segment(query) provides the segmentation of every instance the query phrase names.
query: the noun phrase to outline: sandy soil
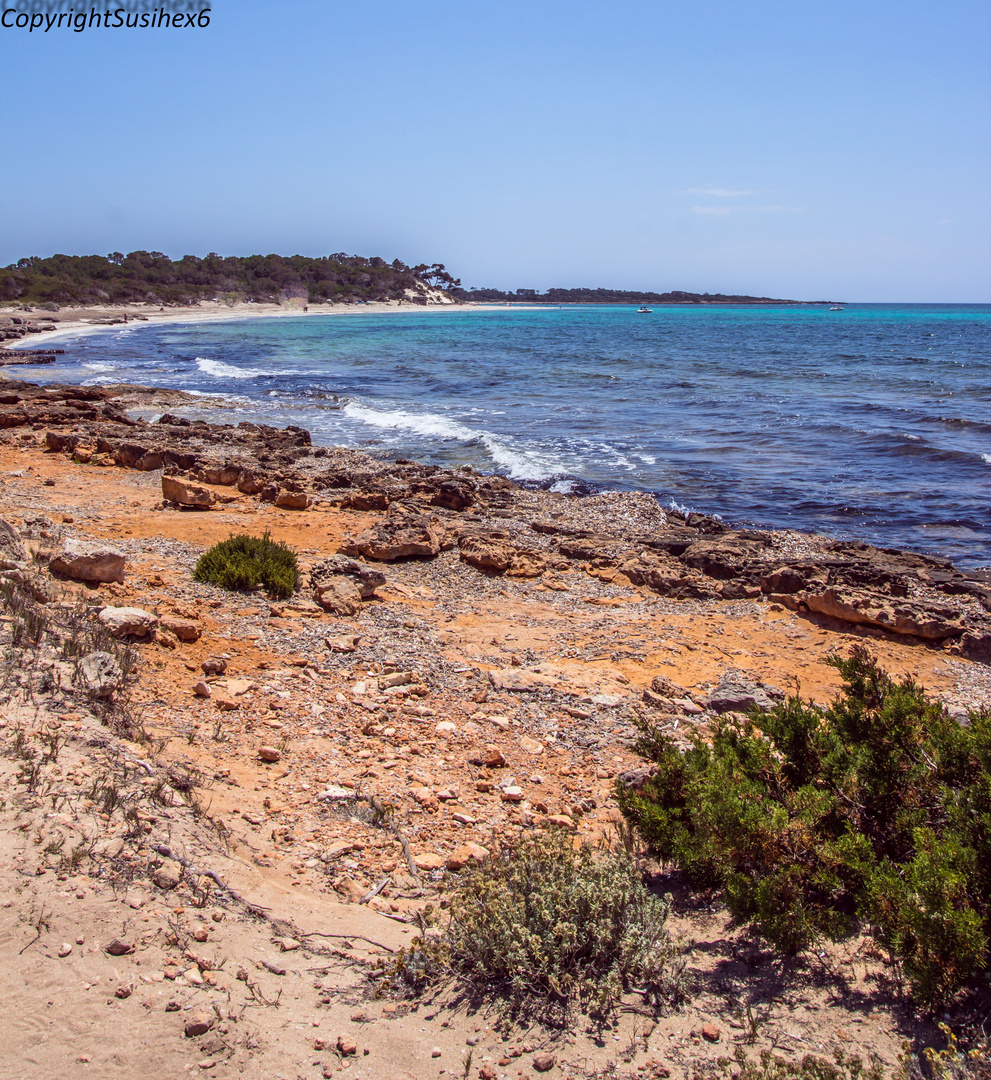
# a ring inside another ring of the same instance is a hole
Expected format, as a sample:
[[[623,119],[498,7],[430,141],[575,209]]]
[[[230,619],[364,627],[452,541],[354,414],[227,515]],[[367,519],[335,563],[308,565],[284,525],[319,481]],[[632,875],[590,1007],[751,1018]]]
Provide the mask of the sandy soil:
[[[130,705],[151,742],[128,741],[69,691],[28,702],[15,697],[0,712],[0,1003],[8,1045],[0,1070],[4,1078],[213,1075],[255,1077],[530,1077],[539,1053],[554,1055],[548,1077],[690,1076],[740,1047],[798,1058],[807,1052],[869,1051],[892,1066],[903,1042],[938,1043],[933,1024],[900,996],[892,969],[862,939],[787,962],[730,925],[719,903],[700,905],[657,869],[655,887],[676,892],[672,928],[688,949],[685,1003],[649,1015],[634,997],[607,1029],[580,1018],[569,1031],[497,1027],[496,1009],[471,1010],[449,994],[411,1001],[382,986],[383,967],[420,932],[418,914],[438,900],[467,843],[490,849],[558,815],[590,842],[614,835],[613,777],[639,762],[630,748],[641,690],[660,672],[698,696],[734,667],[789,690],[797,673],[803,694],[825,702],[839,684],[825,657],[866,639],[891,673],[915,675],[930,691],[958,707],[991,702],[989,669],[909,641],[803,618],[766,601],[714,602],[664,600],[612,578],[574,571],[532,580],[485,577],[448,552],[431,561],[386,566],[386,583],[354,619],[335,618],[306,602],[271,603],[193,583],[197,555],[233,531],[270,532],[296,546],[305,565],[317,563],[371,518],[321,504],[299,513],[245,499],[208,512],[180,512],[162,504],[160,474],[87,466],[10,439],[0,444],[0,515],[23,530],[37,548],[72,538],[110,541],[129,556],[125,583],[91,586],[63,582],[66,599],[137,607],[196,624],[197,641],[142,644]],[[400,840],[358,811],[370,795],[391,805],[415,864],[408,866]],[[31,784],[25,781],[25,747],[41,752],[54,729],[62,734],[60,753]],[[196,865],[185,881],[161,887],[162,844]],[[195,798],[172,789],[154,801],[158,777],[198,776]],[[501,688],[492,675],[518,670],[530,680],[528,692]],[[202,873],[209,869],[261,911],[253,914]],[[506,766],[486,769],[470,763],[493,745]],[[135,813],[126,819],[106,799],[111,783]],[[515,804],[499,794],[509,775],[524,792]],[[227,671],[204,678],[203,661],[220,655]],[[185,1024],[202,1011],[208,1031],[187,1037]],[[90,858],[67,858],[87,841],[98,845]],[[115,937],[133,947],[117,957],[105,950]],[[261,745],[277,749],[277,762],[260,761]],[[357,902],[385,878],[388,884],[365,904]],[[412,674],[390,688],[389,672]]]

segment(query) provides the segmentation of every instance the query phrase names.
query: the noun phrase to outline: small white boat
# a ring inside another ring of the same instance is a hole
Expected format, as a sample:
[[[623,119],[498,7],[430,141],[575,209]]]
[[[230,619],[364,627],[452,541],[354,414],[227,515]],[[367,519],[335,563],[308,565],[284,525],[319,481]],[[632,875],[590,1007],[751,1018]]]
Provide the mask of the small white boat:
[[[831,311],[841,311],[845,310],[843,306],[839,305],[833,305],[828,309]]]
[[[645,306],[640,306],[642,307],[638,308],[636,313],[653,313],[652,309]]]

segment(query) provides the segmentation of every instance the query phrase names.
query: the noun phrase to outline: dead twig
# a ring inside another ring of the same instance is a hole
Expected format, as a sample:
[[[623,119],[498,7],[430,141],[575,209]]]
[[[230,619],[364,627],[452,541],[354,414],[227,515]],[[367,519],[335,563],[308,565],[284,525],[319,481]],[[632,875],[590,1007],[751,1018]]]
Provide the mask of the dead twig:
[[[226,883],[214,870],[198,870],[190,861],[175,853],[167,845],[154,845],[153,850],[164,857],[171,858],[178,862],[195,876],[204,876],[212,880],[219,888],[225,892],[235,901],[243,905],[249,913],[260,917],[267,918],[268,909],[256,905],[247,900]]]
[[[314,932],[303,935],[305,937],[319,936],[320,937],[345,940],[361,940],[382,949],[387,952],[394,954],[395,950],[381,943],[358,934],[343,934]]]
[[[387,876],[379,881],[374,887],[359,900],[359,904],[365,904],[378,895],[391,881],[391,877]]]

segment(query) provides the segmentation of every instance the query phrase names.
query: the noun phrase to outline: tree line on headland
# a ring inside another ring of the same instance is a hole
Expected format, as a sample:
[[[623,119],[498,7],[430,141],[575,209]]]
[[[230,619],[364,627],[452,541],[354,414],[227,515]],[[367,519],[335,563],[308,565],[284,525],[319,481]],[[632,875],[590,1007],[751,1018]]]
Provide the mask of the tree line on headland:
[[[0,303],[55,305],[146,303],[161,305],[187,305],[202,300],[220,300],[228,303],[301,301],[306,304],[401,300],[426,303],[428,289],[440,289],[460,302],[545,304],[602,303],[621,304],[783,304],[797,301],[739,295],[582,288],[504,291],[488,288],[466,288],[439,263],[408,266],[401,261],[339,253],[321,257],[262,255],[224,257],[213,252],[202,258],[190,254],[174,261],[159,251],[135,251],[128,254],[113,251],[110,255],[30,257],[0,269]]]
[[[456,289],[450,290],[457,299],[468,302],[485,303],[566,304],[695,304],[712,303],[735,304],[794,304],[803,302],[765,297],[673,291],[663,293],[628,290],[577,288],[570,289],[552,288],[543,293],[530,289],[518,289],[513,293],[488,288]]]
[[[175,261],[160,252],[135,251],[125,255],[117,251],[108,255],[32,257],[0,269],[0,302],[72,304],[143,303],[183,305],[202,300],[222,299],[231,302],[266,302],[298,299],[308,303],[394,300],[424,294],[426,287],[457,288],[461,285],[441,264],[409,266],[401,262],[339,253],[323,257],[264,255],[222,257],[214,252],[202,258],[190,255]]]

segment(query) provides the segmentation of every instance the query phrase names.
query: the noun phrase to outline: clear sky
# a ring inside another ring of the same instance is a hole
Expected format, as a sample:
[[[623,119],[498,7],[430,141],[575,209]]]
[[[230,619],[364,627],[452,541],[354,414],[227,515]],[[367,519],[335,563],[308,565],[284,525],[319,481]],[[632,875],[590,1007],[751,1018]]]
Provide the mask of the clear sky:
[[[375,4],[319,0],[217,0],[206,29],[0,30],[1,110],[0,265],[24,256],[160,249],[168,254],[353,253],[444,264],[467,284],[499,287],[598,286],[877,301],[990,302],[991,293],[991,5],[982,0],[834,0],[830,4],[774,1],[542,0],[458,4],[381,0]]]

